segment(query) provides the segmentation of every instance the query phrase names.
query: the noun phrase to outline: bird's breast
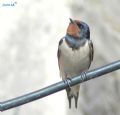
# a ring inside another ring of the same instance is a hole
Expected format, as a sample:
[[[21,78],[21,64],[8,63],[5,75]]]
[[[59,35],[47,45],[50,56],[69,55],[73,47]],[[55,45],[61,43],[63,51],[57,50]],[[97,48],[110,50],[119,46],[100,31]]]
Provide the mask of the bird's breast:
[[[65,73],[70,76],[74,76],[78,75],[83,71],[87,70],[89,66],[90,62],[89,57],[89,50],[90,52],[89,47],[87,39],[85,43],[85,44],[81,46],[80,47],[79,49],[75,50],[74,50],[68,46],[68,45],[65,40],[64,38],[63,41],[63,42],[60,47],[61,53],[60,59],[62,63],[61,67],[62,65],[64,69],[64,71]]]

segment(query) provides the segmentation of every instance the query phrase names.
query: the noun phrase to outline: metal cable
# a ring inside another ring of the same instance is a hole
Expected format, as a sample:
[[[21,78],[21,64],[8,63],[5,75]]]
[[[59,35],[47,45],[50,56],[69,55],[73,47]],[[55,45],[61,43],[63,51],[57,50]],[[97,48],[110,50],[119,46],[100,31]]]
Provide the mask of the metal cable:
[[[54,93],[62,90],[67,88],[68,87],[76,85],[76,84],[84,82],[89,80],[95,78],[99,77],[103,75],[111,72],[120,69],[120,60],[115,62],[114,62],[96,69],[87,71],[88,72],[84,72],[78,76],[75,77],[71,79],[67,79],[67,82],[63,81],[61,81],[51,85],[39,90],[29,93],[19,97],[16,97],[16,98],[1,102],[0,103],[0,111],[3,111],[19,106],[33,101],[44,97]]]

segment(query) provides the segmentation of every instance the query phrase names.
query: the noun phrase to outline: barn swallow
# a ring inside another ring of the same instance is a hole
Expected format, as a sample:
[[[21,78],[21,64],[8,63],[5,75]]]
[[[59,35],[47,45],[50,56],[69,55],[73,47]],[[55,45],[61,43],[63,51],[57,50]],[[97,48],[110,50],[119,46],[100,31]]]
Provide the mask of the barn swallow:
[[[58,50],[57,54],[58,58],[58,62],[60,73],[61,78],[62,76],[62,80],[66,80],[67,78],[71,79],[70,78],[78,76],[83,72],[84,72],[89,69],[90,66],[92,61],[93,61],[93,57],[94,53],[93,44],[91,40],[90,39],[90,30],[88,25],[84,22],[78,20],[74,20],[70,19],[70,22],[67,29],[66,34],[59,42]],[[76,85],[75,86],[66,88],[67,95],[69,104],[69,108],[71,108],[71,99],[74,98],[75,102],[75,106],[77,109],[78,98],[79,96],[80,84]]]

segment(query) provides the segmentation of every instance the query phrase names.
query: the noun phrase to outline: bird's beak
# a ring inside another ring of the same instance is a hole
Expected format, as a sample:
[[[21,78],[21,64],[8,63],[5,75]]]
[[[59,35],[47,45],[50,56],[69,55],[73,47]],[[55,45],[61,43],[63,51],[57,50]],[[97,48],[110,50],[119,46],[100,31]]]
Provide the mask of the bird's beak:
[[[71,23],[74,23],[74,21],[70,18],[69,18]]]

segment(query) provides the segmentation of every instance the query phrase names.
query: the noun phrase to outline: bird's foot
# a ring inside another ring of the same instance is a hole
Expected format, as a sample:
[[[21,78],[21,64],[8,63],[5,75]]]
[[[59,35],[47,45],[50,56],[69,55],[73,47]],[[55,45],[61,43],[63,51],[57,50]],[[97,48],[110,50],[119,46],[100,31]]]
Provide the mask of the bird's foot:
[[[71,82],[72,82],[71,78],[68,78],[64,80],[64,83],[68,83],[67,84],[71,90]]]
[[[81,75],[81,79],[82,81],[86,81],[87,79],[86,72],[82,72]]]

